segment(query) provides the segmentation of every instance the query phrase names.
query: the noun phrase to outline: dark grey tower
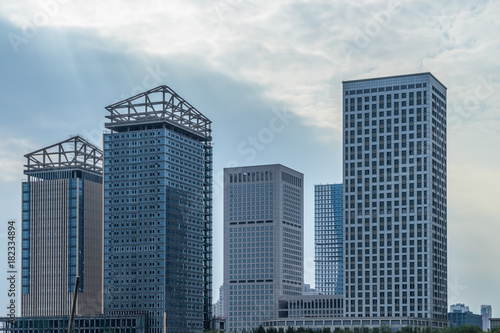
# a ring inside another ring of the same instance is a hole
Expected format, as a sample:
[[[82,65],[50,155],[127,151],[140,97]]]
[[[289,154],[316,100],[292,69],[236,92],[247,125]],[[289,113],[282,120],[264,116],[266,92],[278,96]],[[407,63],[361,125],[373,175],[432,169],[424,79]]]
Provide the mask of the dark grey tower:
[[[160,86],[107,107],[109,121],[105,126],[110,131],[104,135],[104,167],[105,171],[104,210],[104,307],[106,313],[148,312],[150,332],[163,332],[165,315],[166,332],[199,332],[210,328],[212,294],[212,168],[211,121],[167,86]]]

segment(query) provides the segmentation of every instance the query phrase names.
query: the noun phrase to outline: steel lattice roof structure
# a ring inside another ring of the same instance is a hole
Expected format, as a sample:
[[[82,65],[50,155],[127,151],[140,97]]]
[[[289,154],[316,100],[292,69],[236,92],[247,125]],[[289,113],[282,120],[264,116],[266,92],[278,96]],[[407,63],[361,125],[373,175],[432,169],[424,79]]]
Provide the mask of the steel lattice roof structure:
[[[105,117],[111,121],[106,124],[106,128],[118,131],[125,131],[137,127],[159,124],[172,125],[176,127],[180,127],[189,132],[210,141],[211,139],[211,121],[174,91],[166,85],[162,85],[106,107],[111,114]]]
[[[68,139],[25,155],[23,156],[27,158],[27,163],[25,166],[25,173],[29,173],[51,169],[64,168],[80,168],[98,173],[102,173],[102,164],[103,154],[102,150],[87,141],[79,136],[74,136]]]

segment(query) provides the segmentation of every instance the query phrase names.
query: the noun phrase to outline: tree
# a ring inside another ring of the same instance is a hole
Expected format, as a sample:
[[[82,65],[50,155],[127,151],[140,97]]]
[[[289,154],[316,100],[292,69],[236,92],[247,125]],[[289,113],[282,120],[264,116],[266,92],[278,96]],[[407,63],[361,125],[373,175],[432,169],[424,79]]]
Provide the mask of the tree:
[[[266,331],[262,325],[260,325],[256,330],[255,328],[254,333],[266,333]]]

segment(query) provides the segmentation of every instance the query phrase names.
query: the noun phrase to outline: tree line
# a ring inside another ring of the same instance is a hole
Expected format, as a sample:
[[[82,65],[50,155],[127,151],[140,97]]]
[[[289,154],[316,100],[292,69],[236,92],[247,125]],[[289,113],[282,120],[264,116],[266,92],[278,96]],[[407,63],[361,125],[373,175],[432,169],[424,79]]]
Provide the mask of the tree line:
[[[301,327],[297,328],[289,327],[285,329],[283,328],[275,329],[277,328],[265,328],[262,326],[247,332],[243,331],[242,333],[483,333],[482,329],[474,325],[462,325],[457,327],[448,327],[437,329],[431,329],[430,327],[420,328],[405,327],[394,331],[390,326],[384,326],[377,328],[370,328],[366,327],[356,328],[352,330],[350,329],[336,328],[333,330],[328,327],[319,329],[315,328],[305,328]],[[500,333],[500,328],[494,328],[488,332],[491,333]],[[208,333],[216,333],[219,331],[209,331]]]

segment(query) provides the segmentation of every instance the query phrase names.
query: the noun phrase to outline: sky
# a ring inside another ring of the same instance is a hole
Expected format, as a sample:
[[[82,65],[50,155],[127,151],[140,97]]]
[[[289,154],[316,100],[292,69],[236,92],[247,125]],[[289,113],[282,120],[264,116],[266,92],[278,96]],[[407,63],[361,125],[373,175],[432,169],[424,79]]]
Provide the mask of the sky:
[[[281,163],[303,173],[305,178],[305,283],[314,284],[314,185],[342,182],[342,109],[341,89],[343,80],[347,80],[423,72],[432,72],[448,89],[448,304],[465,303],[477,314],[481,304],[492,304],[494,317],[500,317],[499,208],[498,199],[500,155],[500,74],[499,1],[422,1],[272,0],[204,0],[86,1],[52,0],[29,1],[3,0],[0,5],[0,195],[0,266],[7,266],[7,220],[16,219],[20,231],[21,207],[21,186],[25,154],[79,134],[101,147],[107,106],[159,85],[167,85],[213,121],[214,165],[214,302],[223,277],[222,169],[229,166]],[[8,301],[6,278],[0,278],[0,304]]]

